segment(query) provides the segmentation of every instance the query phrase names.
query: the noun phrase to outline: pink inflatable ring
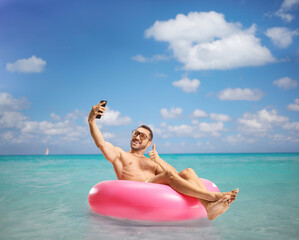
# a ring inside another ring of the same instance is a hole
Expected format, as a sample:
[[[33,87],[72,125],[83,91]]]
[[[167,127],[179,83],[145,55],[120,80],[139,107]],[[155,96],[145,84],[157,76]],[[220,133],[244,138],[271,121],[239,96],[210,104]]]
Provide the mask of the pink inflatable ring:
[[[166,185],[120,180],[112,180],[98,183],[90,190],[88,198],[89,205],[92,211],[106,216],[134,220],[157,221],[164,222],[189,220],[205,218],[207,216],[206,211],[200,202],[195,198],[178,193],[170,187]],[[203,179],[202,180],[209,191],[219,192],[218,187],[209,180]]]

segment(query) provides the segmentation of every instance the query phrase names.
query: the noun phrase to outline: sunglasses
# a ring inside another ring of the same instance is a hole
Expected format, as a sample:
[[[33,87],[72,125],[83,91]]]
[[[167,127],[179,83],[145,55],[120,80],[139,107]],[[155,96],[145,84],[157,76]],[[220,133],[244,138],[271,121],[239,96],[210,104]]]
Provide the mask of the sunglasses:
[[[144,133],[140,132],[137,130],[133,130],[132,132],[132,136],[135,137],[137,137],[139,135],[141,140],[143,141],[144,140],[147,138],[150,138]]]

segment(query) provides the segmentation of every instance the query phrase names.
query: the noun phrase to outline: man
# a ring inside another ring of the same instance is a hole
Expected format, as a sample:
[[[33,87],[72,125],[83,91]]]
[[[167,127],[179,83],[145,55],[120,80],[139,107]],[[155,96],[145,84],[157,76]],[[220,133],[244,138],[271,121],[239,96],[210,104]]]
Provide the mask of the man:
[[[230,192],[218,193],[208,191],[201,180],[192,169],[188,168],[180,172],[160,158],[155,148],[155,144],[153,144],[153,150],[149,152],[150,158],[145,157],[144,153],[148,147],[152,144],[153,134],[150,128],[144,125],[141,126],[132,132],[133,133],[131,141],[131,150],[127,152],[118,147],[116,147],[109,142],[105,141],[95,122],[96,115],[104,116],[105,109],[104,103],[100,103],[94,106],[93,106],[88,118],[90,131],[95,143],[108,161],[112,163],[116,175],[119,180],[127,180],[163,184],[168,185],[178,192],[197,198],[200,201],[207,211],[208,219],[213,220],[226,211],[227,211],[231,203],[236,199],[239,189]]]

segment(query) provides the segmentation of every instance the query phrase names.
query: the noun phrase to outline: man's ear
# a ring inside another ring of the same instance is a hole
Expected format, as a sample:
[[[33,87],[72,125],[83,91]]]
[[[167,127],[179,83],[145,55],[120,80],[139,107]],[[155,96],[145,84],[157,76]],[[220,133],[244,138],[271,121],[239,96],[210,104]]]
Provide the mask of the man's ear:
[[[152,143],[152,141],[149,141],[147,145],[148,148]]]

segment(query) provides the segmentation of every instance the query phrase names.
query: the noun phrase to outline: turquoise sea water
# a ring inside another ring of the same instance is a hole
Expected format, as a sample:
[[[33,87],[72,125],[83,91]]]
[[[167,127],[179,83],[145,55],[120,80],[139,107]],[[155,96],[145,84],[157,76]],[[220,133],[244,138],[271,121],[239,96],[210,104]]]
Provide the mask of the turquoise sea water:
[[[17,156],[0,156],[0,239],[121,239],[214,239],[242,240],[251,239],[298,239],[299,235],[299,154],[198,154],[174,155],[161,155],[164,159],[179,170],[189,167],[193,168],[199,176],[215,182],[221,191],[228,191],[240,187],[238,198],[231,206],[227,212],[214,221],[203,220],[175,223],[152,223],[113,219],[92,213],[88,205],[87,199],[89,191],[93,185],[104,180],[116,179],[111,164],[100,155]]]

